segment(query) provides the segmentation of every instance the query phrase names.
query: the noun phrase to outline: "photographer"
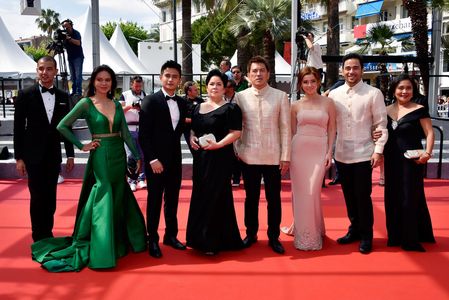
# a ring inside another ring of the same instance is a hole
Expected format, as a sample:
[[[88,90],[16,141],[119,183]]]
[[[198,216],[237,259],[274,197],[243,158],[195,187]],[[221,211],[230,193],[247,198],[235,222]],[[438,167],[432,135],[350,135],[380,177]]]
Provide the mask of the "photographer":
[[[321,80],[322,78],[323,72],[323,68],[322,53],[320,45],[318,43],[314,44],[314,35],[311,31],[305,34],[307,35],[302,35],[306,44],[308,50],[307,51],[307,61],[306,65],[309,66],[314,67],[319,70],[320,75]]]
[[[140,107],[141,100],[146,96],[145,92],[142,90],[143,84],[142,77],[137,75],[131,79],[131,90],[123,92],[119,100],[122,105],[123,110],[125,114],[125,118],[131,135],[137,147],[140,154],[141,158],[143,158],[143,153],[140,146],[138,139],[138,130]],[[146,188],[145,175],[142,171],[137,178],[132,178],[129,176],[128,180],[130,187],[132,191],[136,191],[138,187],[142,189]],[[126,145],[125,149],[127,153],[128,161],[128,165],[134,159],[131,152]]]
[[[81,36],[79,32],[73,28],[73,22],[69,19],[67,19],[62,22],[62,25],[66,32],[65,38],[64,45],[67,51],[70,72],[72,83],[72,91],[71,95],[82,95],[82,69],[84,58],[83,50],[81,44]]]

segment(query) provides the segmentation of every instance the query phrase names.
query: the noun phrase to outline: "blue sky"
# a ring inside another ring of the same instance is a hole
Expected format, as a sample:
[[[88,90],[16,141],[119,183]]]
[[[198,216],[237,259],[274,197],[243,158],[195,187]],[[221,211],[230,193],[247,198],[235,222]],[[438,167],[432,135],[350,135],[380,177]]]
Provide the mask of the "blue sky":
[[[136,22],[147,30],[150,29],[151,25],[159,22],[158,13],[159,9],[152,5],[152,0],[99,0],[99,5],[100,25],[110,21],[129,21]],[[20,13],[20,0],[0,0],[0,16],[14,39],[25,38],[42,34],[35,24],[35,20],[38,16],[22,16]],[[78,28],[76,22],[86,11],[92,0],[41,0],[41,8],[46,9],[50,8],[59,13],[61,21],[70,17],[74,22],[74,29]]]

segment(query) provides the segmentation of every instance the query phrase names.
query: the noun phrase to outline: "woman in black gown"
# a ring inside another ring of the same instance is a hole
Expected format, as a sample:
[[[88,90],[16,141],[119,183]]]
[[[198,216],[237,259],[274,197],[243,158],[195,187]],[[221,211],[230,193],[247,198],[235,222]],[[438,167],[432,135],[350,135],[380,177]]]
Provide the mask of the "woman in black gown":
[[[223,97],[228,78],[218,70],[211,70],[207,76],[206,81],[208,96],[207,100],[194,108],[192,115],[192,129],[190,141],[192,147],[198,154],[194,155],[193,168],[193,187],[186,234],[187,246],[201,251],[208,255],[213,255],[222,250],[232,250],[241,249],[243,245],[237,223],[233,200],[231,181],[233,155],[233,142],[240,137],[242,125],[242,116],[240,108],[235,104],[226,102]],[[206,139],[206,143],[200,143],[199,138],[206,134],[213,134],[216,140]]]
[[[388,246],[401,246],[404,250],[425,252],[421,242],[435,242],[429,213],[424,192],[424,166],[431,156],[434,143],[434,135],[431,120],[425,107],[412,101],[413,97],[417,95],[417,85],[408,75],[400,75],[391,85],[389,93],[395,102],[387,107],[389,138],[384,150],[385,162],[385,206],[388,237]],[[405,158],[404,153],[408,150],[415,150],[422,149],[421,153],[416,158]],[[421,141],[423,137],[427,142],[424,150]]]

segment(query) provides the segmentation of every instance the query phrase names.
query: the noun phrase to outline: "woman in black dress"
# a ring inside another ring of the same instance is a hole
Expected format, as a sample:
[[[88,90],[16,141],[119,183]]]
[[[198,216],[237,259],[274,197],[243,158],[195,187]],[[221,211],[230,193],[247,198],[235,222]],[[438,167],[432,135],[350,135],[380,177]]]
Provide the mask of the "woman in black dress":
[[[434,143],[434,135],[431,120],[425,107],[412,101],[413,97],[417,95],[417,86],[413,79],[404,74],[399,76],[391,85],[389,93],[395,102],[387,107],[389,138],[384,150],[385,160],[385,206],[388,237],[388,246],[401,246],[404,250],[425,252],[421,242],[435,242],[430,216],[426,202],[424,191],[424,166],[430,158]],[[407,158],[403,155],[406,151],[420,149],[420,154],[413,158]],[[421,141],[425,137],[426,145],[424,150]]]
[[[222,250],[232,250],[239,249],[243,246],[236,218],[233,200],[231,181],[233,155],[233,142],[240,137],[242,125],[242,116],[240,108],[235,104],[226,102],[223,97],[228,78],[218,70],[211,70],[207,76],[206,81],[208,96],[207,100],[194,108],[192,115],[192,129],[190,141],[192,147],[198,154],[194,155],[193,168],[193,188],[188,220],[186,238],[188,246],[201,251],[212,256]],[[211,138],[199,140],[205,134],[213,134],[216,141]]]

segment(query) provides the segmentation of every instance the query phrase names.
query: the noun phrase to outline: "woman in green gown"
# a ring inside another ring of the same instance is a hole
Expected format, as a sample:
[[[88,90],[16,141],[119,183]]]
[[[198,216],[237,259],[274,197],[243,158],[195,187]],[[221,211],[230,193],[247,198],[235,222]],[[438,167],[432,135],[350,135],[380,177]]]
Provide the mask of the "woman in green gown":
[[[126,181],[126,159],[123,141],[127,144],[135,157],[139,158],[139,154],[128,130],[123,111],[120,104],[112,99],[117,83],[114,71],[106,65],[101,65],[93,71],[88,88],[87,97],[80,100],[67,116],[60,123],[57,128],[66,138],[83,151],[91,151],[86,168],[78,206],[74,231],[72,237],[51,238],[45,239],[32,244],[32,258],[43,265],[41,266],[51,272],[78,271],[87,265],[91,269],[111,268],[116,266],[117,259],[125,255],[130,247],[135,252],[145,251],[146,247],[146,232],[144,219],[136,200]],[[69,128],[78,119],[85,119],[92,136],[92,142],[83,145]]]

